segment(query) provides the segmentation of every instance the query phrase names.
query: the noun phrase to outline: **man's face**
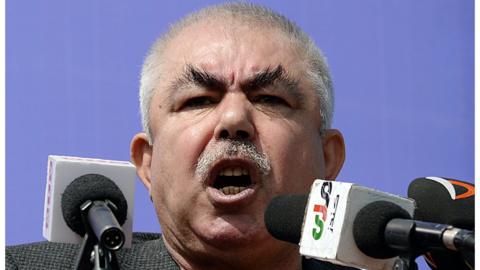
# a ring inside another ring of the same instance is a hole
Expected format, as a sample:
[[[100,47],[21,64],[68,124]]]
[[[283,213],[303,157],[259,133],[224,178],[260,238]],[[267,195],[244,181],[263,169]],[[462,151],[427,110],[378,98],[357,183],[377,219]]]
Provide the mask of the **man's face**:
[[[254,30],[247,26],[217,27],[212,23],[203,23],[185,28],[168,46],[163,56],[162,77],[150,106],[150,118],[153,146],[146,150],[147,156],[140,161],[134,159],[142,179],[150,190],[167,242],[179,249],[211,254],[234,250],[255,247],[262,251],[274,249],[280,242],[271,238],[265,228],[263,217],[267,205],[275,195],[290,193],[307,193],[313,180],[317,178],[335,177],[343,161],[343,143],[339,134],[335,132],[336,144],[341,143],[336,166],[327,166],[323,147],[326,142],[320,135],[321,125],[320,108],[316,94],[305,77],[306,72],[304,60],[283,35],[269,29],[258,28]],[[132,152],[137,152],[133,139]]]

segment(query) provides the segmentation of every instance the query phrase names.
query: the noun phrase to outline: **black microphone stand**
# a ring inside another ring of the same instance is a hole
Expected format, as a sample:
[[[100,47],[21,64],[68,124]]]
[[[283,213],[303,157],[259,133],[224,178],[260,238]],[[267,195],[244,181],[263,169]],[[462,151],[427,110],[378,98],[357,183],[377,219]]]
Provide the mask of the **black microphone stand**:
[[[104,247],[100,241],[97,238],[89,223],[88,218],[88,212],[93,203],[92,201],[87,201],[80,207],[82,220],[86,232],[83,238],[83,241],[81,245],[80,252],[76,260],[75,266],[74,270],[120,270],[118,263],[115,252]]]

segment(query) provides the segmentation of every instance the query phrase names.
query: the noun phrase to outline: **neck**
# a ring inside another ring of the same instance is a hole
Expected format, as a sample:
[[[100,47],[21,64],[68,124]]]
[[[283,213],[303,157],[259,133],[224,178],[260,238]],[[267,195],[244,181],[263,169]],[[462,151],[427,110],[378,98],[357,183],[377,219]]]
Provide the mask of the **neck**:
[[[301,270],[302,260],[297,246],[286,243],[280,243],[279,247],[275,248],[269,248],[265,250],[261,250],[250,247],[240,250],[223,250],[223,251],[195,253],[190,251],[173,248],[173,246],[164,238],[164,242],[168,250],[172,257],[182,270],[221,270],[226,269],[237,270],[245,269],[258,270],[263,269],[290,270]]]

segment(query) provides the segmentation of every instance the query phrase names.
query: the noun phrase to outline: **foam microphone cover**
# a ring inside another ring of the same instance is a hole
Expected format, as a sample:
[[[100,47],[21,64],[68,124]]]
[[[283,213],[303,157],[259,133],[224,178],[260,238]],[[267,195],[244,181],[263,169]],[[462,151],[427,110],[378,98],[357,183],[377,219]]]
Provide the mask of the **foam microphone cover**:
[[[388,246],[385,239],[385,230],[388,222],[395,218],[407,219],[411,219],[410,214],[405,210],[399,206],[391,202],[385,201],[376,201],[367,205],[360,210],[355,218],[353,226],[353,234],[356,245],[362,252],[369,256],[380,259],[385,259],[394,257],[398,255],[398,252]]]
[[[82,204],[88,200],[94,201],[107,199],[114,203],[118,210],[113,213],[120,225],[124,224],[127,217],[127,211],[128,207],[127,202],[122,192],[114,182],[105,176],[98,174],[87,174],[77,178],[68,185],[62,195],[61,206],[64,219],[68,226],[75,232],[81,236],[85,235],[85,229],[82,221],[80,207]]]
[[[408,192],[408,197],[414,199],[417,207],[415,213],[414,218],[419,220],[437,223],[448,224],[457,227],[470,230],[474,230],[474,185],[463,181],[446,178],[432,177],[426,178],[417,178],[409,185]]]
[[[264,220],[268,231],[276,239],[289,242],[297,245],[300,241],[304,216],[308,198],[307,195],[280,195],[272,199],[265,212]]]
[[[474,230],[475,188],[473,184],[467,182],[449,178],[441,177],[425,177],[416,179],[408,186],[408,196],[416,201],[416,207],[414,218],[418,220],[452,225],[463,229]],[[473,253],[461,253],[450,251],[436,251],[425,254],[425,258],[427,262],[432,269],[439,270],[455,269],[460,270],[468,270],[472,269],[473,260]]]

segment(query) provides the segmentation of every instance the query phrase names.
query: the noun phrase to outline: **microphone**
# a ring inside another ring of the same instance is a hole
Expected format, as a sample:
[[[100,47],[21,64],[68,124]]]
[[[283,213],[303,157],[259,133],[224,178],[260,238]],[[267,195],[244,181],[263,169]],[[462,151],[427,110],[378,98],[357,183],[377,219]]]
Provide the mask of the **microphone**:
[[[47,240],[53,242],[78,244],[83,243],[83,237],[86,231],[84,224],[89,224],[93,236],[97,237],[104,247],[110,250],[116,250],[122,247],[131,248],[132,230],[133,204],[136,172],[134,166],[129,162],[51,155],[48,159],[48,167],[44,214],[43,235]],[[87,214],[82,218],[82,209]]]
[[[411,182],[408,188],[408,197],[416,201],[417,208],[415,212],[415,219],[432,222],[448,224],[465,229],[474,230],[475,190],[475,186],[470,183],[458,180],[438,177],[426,177],[424,178],[418,178]]]
[[[118,186],[111,179],[99,174],[87,174],[77,178],[67,186],[62,196],[61,206],[64,219],[68,226],[75,232],[81,236],[85,235],[87,229],[84,225],[88,224],[102,246],[112,251],[120,249],[123,245],[125,240],[124,232],[120,226],[124,224],[127,217],[127,212],[128,206],[126,200]],[[85,221],[82,215],[82,212],[88,213]]]
[[[367,220],[358,220],[362,225],[366,224],[368,228],[355,228],[354,222],[360,210],[371,203],[379,201],[389,202],[400,209],[394,213],[401,212],[401,217],[408,218],[413,215],[414,205],[412,200],[348,183],[319,180],[315,180],[309,195],[287,195],[275,197],[268,206],[265,215],[265,223],[268,231],[277,239],[300,245],[300,254],[304,256],[341,265],[361,268],[376,269],[392,269],[398,253],[393,250],[375,252],[385,252],[384,256],[374,256],[377,254],[371,252],[367,254],[358,247],[354,235],[354,230],[366,239],[371,239],[371,230],[368,225],[377,221],[378,217],[371,217]]]
[[[464,249],[473,251],[474,247],[474,240],[472,231],[459,229],[449,225],[412,220],[409,214],[400,207],[393,203],[384,201],[376,201],[362,208],[358,213],[354,221],[353,232],[357,246],[367,255],[377,258],[387,258],[407,252],[414,254],[418,254],[433,250],[453,250]]]
[[[425,177],[416,179],[408,186],[408,196],[416,201],[417,207],[414,217],[416,219],[432,222],[448,224],[466,230],[474,230],[475,221],[474,217],[475,205],[475,186],[467,182],[449,178],[439,177]],[[424,257],[429,266],[435,270],[443,270],[452,269],[467,270],[474,269],[474,252],[472,252],[460,249],[460,252],[444,251],[437,251],[427,252]]]

